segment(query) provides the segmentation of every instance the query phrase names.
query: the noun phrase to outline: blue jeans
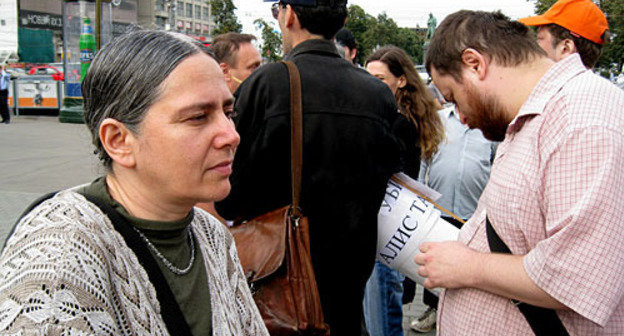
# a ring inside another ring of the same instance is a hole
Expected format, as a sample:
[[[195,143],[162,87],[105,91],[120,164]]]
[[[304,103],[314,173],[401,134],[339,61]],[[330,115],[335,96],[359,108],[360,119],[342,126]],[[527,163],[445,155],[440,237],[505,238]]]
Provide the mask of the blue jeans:
[[[363,303],[364,316],[368,332],[372,336],[403,336],[402,321],[402,305],[403,285],[404,275],[397,271],[391,269],[380,262],[377,261],[370,277],[367,281]]]

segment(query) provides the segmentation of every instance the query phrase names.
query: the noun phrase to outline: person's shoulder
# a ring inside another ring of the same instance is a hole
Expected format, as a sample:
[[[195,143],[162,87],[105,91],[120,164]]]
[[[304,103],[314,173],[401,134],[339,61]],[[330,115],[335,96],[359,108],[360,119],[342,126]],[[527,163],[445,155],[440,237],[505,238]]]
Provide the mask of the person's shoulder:
[[[239,87],[235,94],[237,101],[241,100],[246,101],[250,97],[266,95],[272,95],[276,92],[283,91],[283,88],[288,86],[288,74],[285,65],[278,63],[269,63],[262,66],[252,73]]]
[[[96,240],[100,233],[107,230],[102,226],[106,226],[106,217],[97,206],[86,200],[83,196],[72,189],[58,191],[55,195],[37,205],[20,219],[10,240],[24,238],[28,237],[32,233],[38,234],[49,231],[57,231],[67,235],[71,235],[75,234],[84,235],[84,240]]]
[[[357,88],[361,95],[378,101],[378,103],[382,105],[385,112],[393,115],[398,113],[398,107],[394,96],[390,88],[384,82],[366,72],[360,76],[362,76],[362,80]]]
[[[604,94],[604,98],[607,100],[620,100],[624,99],[624,91],[619,88],[607,79],[588,70],[580,75],[576,80],[570,82],[570,88],[576,95],[580,92],[586,92],[586,94],[600,96]]]
[[[395,98],[387,84],[386,84],[379,79],[372,75],[368,72],[366,70],[357,68],[353,70],[357,73],[357,81],[356,83],[357,87],[366,87],[375,92],[380,92],[383,94],[380,96],[385,96],[386,99],[390,99],[391,101],[396,102]]]
[[[605,80],[588,70],[580,73],[556,88],[556,92],[546,97],[540,117],[535,119],[539,129],[540,143],[548,150],[552,150],[560,143],[569,139],[577,139],[573,141],[585,141],[591,138],[579,135],[588,132],[592,134],[603,136],[609,133],[624,142],[624,92]]]
[[[365,85],[380,86],[380,84],[387,85],[364,69],[356,66],[350,66],[345,67],[345,72],[347,73],[359,82]]]
[[[273,83],[273,80],[277,78],[283,78],[287,73],[287,69],[285,65],[280,62],[276,62],[263,65],[253,72],[243,84],[248,81],[251,82],[256,82],[261,81],[267,84]]]
[[[46,199],[43,200],[30,211],[22,217],[20,221],[31,222],[43,218],[52,218],[48,223],[59,225],[67,225],[69,219],[80,219],[89,215],[83,211],[90,203],[81,195],[72,189],[67,189],[56,192]]]
[[[96,206],[87,201],[82,195],[70,190],[65,190],[59,192],[52,197],[40,203],[18,221],[14,230],[6,242],[5,251],[3,251],[3,262],[17,251],[29,251],[28,256],[35,256],[45,250],[51,251],[46,256],[42,256],[40,261],[47,260],[51,263],[70,264],[75,260],[76,252],[90,257],[101,256],[95,251],[101,251],[104,244],[105,236],[109,235],[110,230],[103,225],[105,215],[92,207]]]
[[[561,110],[561,115],[573,119],[576,123],[592,125],[598,125],[611,126],[620,128],[624,127],[624,90],[621,90],[606,79],[594,74],[590,71],[586,71],[575,78],[566,83],[555,97],[554,102],[560,102],[560,105],[565,106]]]
[[[353,67],[345,74],[342,82],[346,88],[346,92],[352,95],[352,99],[358,100],[354,105],[360,108],[362,113],[366,115],[372,115],[388,122],[392,125],[401,114],[398,112],[398,108],[395,97],[389,87],[383,82],[366,71],[362,69]]]
[[[383,82],[364,69],[357,67],[345,62],[345,66],[341,67],[340,82],[343,86],[354,93],[359,99],[370,100],[383,101],[391,104],[394,113],[397,111],[396,106],[396,101],[389,87]]]

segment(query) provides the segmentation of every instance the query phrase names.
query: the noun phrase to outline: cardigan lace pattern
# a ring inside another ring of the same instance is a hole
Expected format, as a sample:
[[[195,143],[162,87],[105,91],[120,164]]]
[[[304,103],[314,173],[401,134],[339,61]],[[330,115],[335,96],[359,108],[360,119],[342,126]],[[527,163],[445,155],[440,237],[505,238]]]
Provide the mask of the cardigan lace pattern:
[[[0,335],[169,335],[161,315],[155,289],[133,251],[128,247],[123,238],[113,227],[108,217],[96,206],[74,191],[65,190],[40,204],[21,220],[0,257]],[[191,226],[204,259],[211,299],[213,336],[251,335],[269,335],[250,292],[239,261],[234,241],[227,229],[205,211],[196,208]]]

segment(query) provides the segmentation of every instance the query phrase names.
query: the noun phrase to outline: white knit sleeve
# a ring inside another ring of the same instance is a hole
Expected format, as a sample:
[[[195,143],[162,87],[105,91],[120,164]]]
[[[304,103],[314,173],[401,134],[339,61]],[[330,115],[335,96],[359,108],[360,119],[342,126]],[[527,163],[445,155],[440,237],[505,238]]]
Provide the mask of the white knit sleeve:
[[[196,216],[198,226],[204,228],[205,236],[198,235],[198,239],[206,239],[207,243],[202,246],[210,285],[210,294],[212,303],[213,321],[213,331],[215,336],[237,335],[260,336],[269,335],[251,294],[240,263],[233,237],[224,225],[205,211],[197,209]]]
[[[91,236],[74,223],[81,220],[81,214],[72,207],[49,200],[36,208],[20,222],[0,258],[0,334],[90,335],[107,333],[122,334],[116,319],[113,307],[105,292],[111,286],[108,282],[106,264],[101,261],[102,254],[93,243]]]

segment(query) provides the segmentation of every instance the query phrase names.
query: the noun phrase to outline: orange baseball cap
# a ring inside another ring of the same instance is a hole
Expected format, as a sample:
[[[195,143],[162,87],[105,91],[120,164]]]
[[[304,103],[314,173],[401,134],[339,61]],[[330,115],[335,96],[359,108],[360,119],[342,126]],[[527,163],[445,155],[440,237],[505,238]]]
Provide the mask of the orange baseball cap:
[[[602,37],[605,31],[609,29],[606,18],[602,11],[590,0],[559,0],[549,9],[544,14],[536,16],[519,19],[518,21],[529,26],[539,26],[549,24],[556,24],[591,41],[600,44],[604,44]]]

